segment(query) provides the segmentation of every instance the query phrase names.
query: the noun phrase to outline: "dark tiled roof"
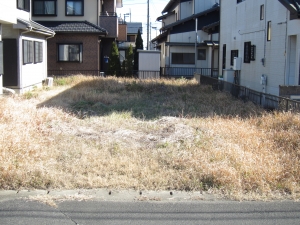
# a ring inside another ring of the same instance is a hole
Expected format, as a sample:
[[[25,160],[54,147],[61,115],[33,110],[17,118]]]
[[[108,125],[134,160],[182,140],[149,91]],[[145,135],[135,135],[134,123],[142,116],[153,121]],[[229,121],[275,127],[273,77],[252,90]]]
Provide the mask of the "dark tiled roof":
[[[57,33],[90,33],[107,34],[107,33],[106,29],[100,27],[94,24],[87,21],[39,21],[38,23],[42,24],[44,26],[49,28]]]

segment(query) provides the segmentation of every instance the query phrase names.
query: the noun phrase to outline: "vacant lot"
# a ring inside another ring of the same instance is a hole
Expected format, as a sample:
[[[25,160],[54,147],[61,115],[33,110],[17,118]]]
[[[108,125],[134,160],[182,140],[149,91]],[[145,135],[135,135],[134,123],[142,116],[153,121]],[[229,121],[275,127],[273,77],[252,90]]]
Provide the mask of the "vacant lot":
[[[231,198],[239,199],[290,198],[299,199],[300,193],[300,114],[273,112],[268,114],[249,102],[244,103],[223,93],[212,91],[211,86],[200,86],[193,80],[171,80],[141,81],[132,79],[102,78],[75,76],[66,78],[55,79],[55,87],[32,91],[20,96],[0,97],[0,189],[17,189],[32,188],[43,189],[102,188],[164,190],[209,191],[221,194]]]

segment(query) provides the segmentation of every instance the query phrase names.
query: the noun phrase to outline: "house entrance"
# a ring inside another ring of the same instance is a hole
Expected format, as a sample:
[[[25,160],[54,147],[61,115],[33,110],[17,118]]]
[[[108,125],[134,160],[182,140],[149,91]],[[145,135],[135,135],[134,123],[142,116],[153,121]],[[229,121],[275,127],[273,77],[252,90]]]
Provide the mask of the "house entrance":
[[[3,79],[3,86],[18,86],[18,65],[17,46],[17,39],[3,39],[3,64],[4,68]]]

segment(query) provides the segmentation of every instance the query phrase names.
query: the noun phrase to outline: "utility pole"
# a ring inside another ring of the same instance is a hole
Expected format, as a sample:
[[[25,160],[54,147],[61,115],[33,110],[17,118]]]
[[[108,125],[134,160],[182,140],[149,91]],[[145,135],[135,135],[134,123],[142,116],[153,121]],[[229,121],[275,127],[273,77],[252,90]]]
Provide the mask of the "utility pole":
[[[149,50],[149,0],[147,0],[147,50]]]

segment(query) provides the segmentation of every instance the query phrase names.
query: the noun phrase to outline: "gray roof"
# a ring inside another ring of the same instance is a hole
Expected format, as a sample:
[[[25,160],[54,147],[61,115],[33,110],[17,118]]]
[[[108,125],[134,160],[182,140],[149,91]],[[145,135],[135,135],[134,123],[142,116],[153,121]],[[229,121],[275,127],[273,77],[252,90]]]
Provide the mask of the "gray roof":
[[[137,34],[139,29],[140,29],[141,34],[142,32],[142,23],[140,22],[127,22],[127,33],[130,34]]]
[[[31,28],[33,32],[37,32],[42,33],[46,35],[51,35],[51,36],[55,34],[54,30],[50,29],[49,28],[42,25],[38,23],[31,20],[26,20],[19,18],[17,18],[17,22],[23,24],[22,26],[24,26],[25,25],[28,29]]]
[[[53,30],[58,33],[92,33],[103,34],[107,34],[107,30],[101,27],[87,21],[39,21],[40,24]]]

